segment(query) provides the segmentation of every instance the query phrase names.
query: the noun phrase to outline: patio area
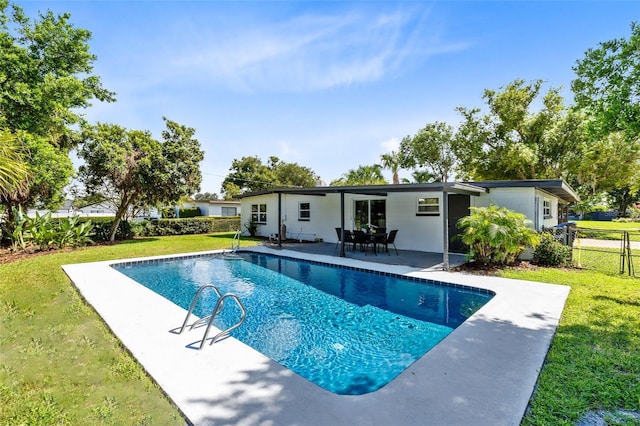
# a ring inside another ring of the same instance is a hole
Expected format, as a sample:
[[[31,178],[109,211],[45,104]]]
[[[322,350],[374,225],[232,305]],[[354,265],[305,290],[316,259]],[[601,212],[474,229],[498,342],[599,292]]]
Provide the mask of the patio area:
[[[443,253],[438,253],[407,250],[397,250],[398,254],[391,246],[389,249],[390,255],[383,251],[376,254],[369,251],[352,250],[345,245],[345,255],[342,259],[350,259],[383,265],[400,265],[423,270],[442,270],[443,258]],[[301,253],[334,257],[340,258],[340,247],[334,243],[316,242],[299,242],[295,240],[286,240],[280,249],[277,243],[264,242],[264,246],[274,250],[288,250]],[[465,262],[465,256],[461,254],[449,253],[449,263],[451,267],[460,265]]]

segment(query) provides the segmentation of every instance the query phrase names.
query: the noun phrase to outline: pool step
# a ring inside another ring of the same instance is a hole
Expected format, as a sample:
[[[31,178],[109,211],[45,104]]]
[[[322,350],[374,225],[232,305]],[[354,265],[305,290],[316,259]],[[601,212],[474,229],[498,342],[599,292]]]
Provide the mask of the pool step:
[[[241,310],[241,318],[236,324],[222,331],[213,337],[210,344],[212,344],[221,338],[226,336],[232,331],[239,327],[244,321],[246,317],[246,310],[239,298],[234,293],[227,293],[222,295],[216,286],[212,284],[206,284],[199,288],[193,298],[188,312],[178,334],[182,333],[186,327],[189,319],[201,294],[205,289],[210,288],[215,292],[218,297],[218,300],[212,311],[212,314],[206,317],[197,320],[191,324],[189,330],[208,321],[208,324],[200,344],[199,349],[202,349],[207,338],[211,327],[216,316],[221,312],[224,307],[224,303],[226,299],[233,299]]]

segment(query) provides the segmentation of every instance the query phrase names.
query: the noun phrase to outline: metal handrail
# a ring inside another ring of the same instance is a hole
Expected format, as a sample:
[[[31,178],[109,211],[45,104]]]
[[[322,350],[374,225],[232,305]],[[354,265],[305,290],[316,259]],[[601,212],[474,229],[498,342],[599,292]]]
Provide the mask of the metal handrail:
[[[219,299],[218,303],[222,297],[221,293],[215,285],[211,284],[207,284],[200,287],[197,291],[192,300],[190,307],[183,323],[178,334],[181,334],[184,330],[199,298],[203,290],[210,288],[215,292]],[[203,318],[196,321],[191,325],[190,330],[194,328],[197,325],[206,321],[210,316]],[[214,310],[213,316],[219,313]],[[217,302],[216,307],[219,306]],[[223,305],[219,308],[222,309]]]
[[[240,243],[241,231],[237,229],[236,233],[235,233],[231,243],[231,250],[236,250],[240,248]],[[235,245],[234,243],[235,241]]]
[[[235,300],[239,307],[241,311],[241,317],[239,321],[234,325],[221,332],[214,336],[210,344],[211,345],[219,339],[227,335],[232,331],[239,327],[244,321],[246,317],[246,310],[238,297],[234,294],[230,293],[227,293],[220,297],[213,310],[202,340],[199,349],[201,349],[204,345],[211,327],[213,323],[215,317],[221,310],[223,305],[226,298],[231,298]]]

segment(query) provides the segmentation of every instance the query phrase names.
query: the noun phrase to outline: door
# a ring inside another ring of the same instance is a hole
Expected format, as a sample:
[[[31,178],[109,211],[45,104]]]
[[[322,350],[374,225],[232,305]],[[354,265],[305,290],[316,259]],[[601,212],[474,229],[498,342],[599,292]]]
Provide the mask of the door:
[[[456,253],[467,253],[467,247],[458,236],[460,232],[456,225],[458,220],[463,217],[468,216],[470,213],[469,206],[470,208],[470,196],[457,194],[448,194],[448,222],[449,244],[449,251]]]

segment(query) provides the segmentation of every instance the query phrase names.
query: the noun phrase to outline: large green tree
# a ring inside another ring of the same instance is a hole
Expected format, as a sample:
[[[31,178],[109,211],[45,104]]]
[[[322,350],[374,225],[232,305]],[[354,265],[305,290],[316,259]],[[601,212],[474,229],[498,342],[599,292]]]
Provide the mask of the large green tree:
[[[627,39],[621,38],[600,43],[598,47],[586,50],[584,59],[578,60],[574,68],[576,77],[571,86],[577,108],[587,110],[590,117],[590,129],[595,135],[605,136],[612,132],[623,131],[630,137],[640,136],[640,24],[631,23],[631,36]]]
[[[400,150],[403,167],[425,171],[432,175],[434,180],[440,182],[446,182],[454,177],[457,159],[454,153],[454,148],[456,139],[453,127],[445,123],[439,122],[429,123],[413,136],[407,136],[401,141]]]
[[[292,186],[306,187],[315,186],[318,177],[312,169],[293,163],[287,163],[274,156],[269,157],[268,164],[264,164],[260,158],[256,156],[247,156],[240,159],[233,159],[230,172],[224,180],[222,184],[222,192],[225,193],[225,197],[230,194],[235,195],[239,193],[260,191],[269,188]]]
[[[514,80],[500,91],[486,89],[482,98],[486,100],[489,112],[480,116],[481,109],[457,108],[463,117],[463,122],[458,130],[454,152],[460,163],[461,172],[464,177],[476,180],[505,179],[529,179],[566,178],[570,180],[575,174],[581,146],[585,139],[584,122],[582,115],[567,109],[564,105],[558,89],[552,88],[542,96],[542,80],[527,84],[522,80]],[[541,104],[538,111],[533,110],[537,101]]]
[[[82,121],[81,110],[89,106],[92,99],[103,101],[113,101],[114,94],[101,86],[100,78],[92,73],[96,56],[88,52],[91,33],[87,30],[74,27],[70,22],[70,14],[56,15],[52,12],[39,13],[37,21],[29,19],[20,7],[5,0],[0,0],[0,72],[0,127],[7,127],[12,131],[23,130],[38,136],[45,137],[58,148],[70,148],[73,144],[69,127]]]
[[[584,58],[578,61],[574,68],[576,78],[572,83],[576,109],[584,112],[588,117],[589,143],[585,145],[585,154],[582,158],[581,181],[593,195],[606,191],[617,204],[619,213],[624,214],[629,204],[640,198],[640,26],[636,23],[631,23],[631,36],[627,39],[621,38],[600,43],[598,47],[587,50]]]
[[[99,77],[93,74],[93,63],[97,58],[89,52],[90,31],[72,26],[69,14],[56,15],[51,12],[40,13],[35,20],[29,19],[20,7],[5,0],[0,0],[0,128],[3,133],[12,135],[17,149],[26,162],[31,178],[24,187],[15,187],[10,191],[4,191],[0,200],[9,216],[15,206],[29,207],[39,204],[45,207],[54,207],[63,200],[62,190],[69,183],[73,173],[73,166],[69,154],[76,142],[70,127],[82,122],[82,109],[90,106],[90,100],[112,101],[114,94],[102,88]]]
[[[358,168],[350,170],[339,178],[331,182],[329,186],[369,185],[388,184],[382,173],[382,166],[377,164],[373,165],[360,165]]]
[[[204,158],[199,142],[193,138],[195,130],[166,119],[166,128],[162,133],[162,142],[153,139],[148,131],[129,130],[114,124],[98,124],[94,126],[85,126],[82,132],[83,145],[78,154],[86,163],[80,167],[80,176],[89,196],[99,196],[113,205],[116,212],[110,233],[110,241],[114,240],[119,224],[130,210],[138,207],[172,203],[199,190],[201,175],[199,164]]]

